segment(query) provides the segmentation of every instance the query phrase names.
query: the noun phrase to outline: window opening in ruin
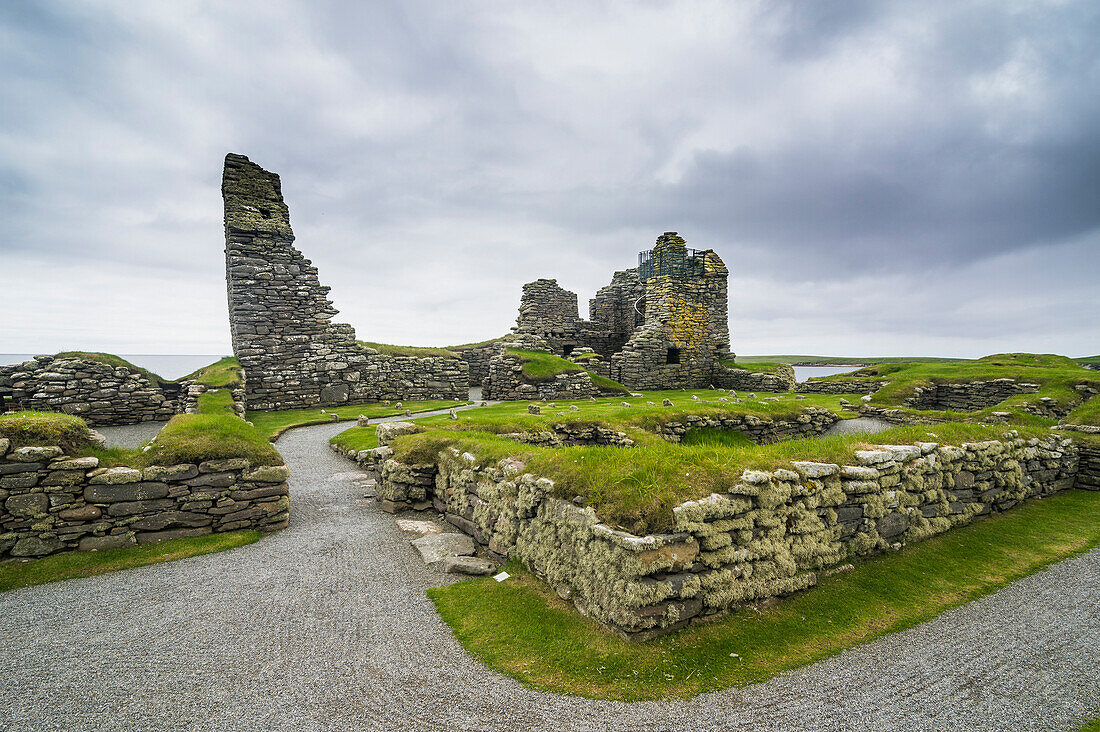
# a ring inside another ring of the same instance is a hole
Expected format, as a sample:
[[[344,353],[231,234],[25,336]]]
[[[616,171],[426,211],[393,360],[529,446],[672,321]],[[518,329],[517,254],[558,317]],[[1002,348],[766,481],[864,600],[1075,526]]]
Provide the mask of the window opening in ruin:
[[[567,357],[571,354],[574,349],[574,345],[564,345],[562,351],[563,349],[563,357]]]
[[[681,353],[679,348],[671,347],[667,349],[666,358],[666,364],[679,364]]]
[[[270,219],[272,216],[271,210],[266,208],[261,207],[260,210],[261,217],[264,219]]]

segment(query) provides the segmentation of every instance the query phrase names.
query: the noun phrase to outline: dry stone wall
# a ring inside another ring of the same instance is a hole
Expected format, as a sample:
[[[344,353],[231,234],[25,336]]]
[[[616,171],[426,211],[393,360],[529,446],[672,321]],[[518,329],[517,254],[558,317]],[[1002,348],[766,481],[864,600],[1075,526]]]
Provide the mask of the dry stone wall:
[[[405,466],[389,457],[383,466],[383,487],[410,504],[431,504],[496,555],[518,558],[583,612],[629,639],[647,638],[739,606],[811,587],[828,568],[933,536],[987,514],[1007,510],[1026,500],[1071,487],[1078,473],[1078,448],[1062,438],[1024,439],[1008,432],[1002,440],[953,446],[925,443],[883,446],[857,452],[855,465],[796,462],[776,471],[747,471],[726,491],[676,507],[672,533],[637,536],[602,523],[593,509],[555,498],[551,480],[531,474],[523,463],[510,458],[495,464],[482,464],[475,455],[445,449],[434,465]]]
[[[279,176],[263,169],[243,156],[231,154],[226,156],[222,187],[225,211],[226,264],[231,332],[234,352],[244,369],[247,407],[251,410],[272,410],[385,400],[464,398],[468,395],[468,366],[459,358],[390,356],[359,345],[351,325],[330,322],[338,312],[326,295],[330,288],[320,285],[317,268],[296,249]]]
[[[687,433],[694,429],[714,429],[741,432],[756,444],[769,444],[784,440],[819,436],[825,432],[841,418],[826,408],[808,407],[802,413],[788,419],[768,419],[750,415],[729,414],[725,415],[688,415],[680,420],[669,421],[660,426],[658,433],[669,441],[680,442]]]
[[[1,406],[8,409],[61,412],[79,416],[92,425],[120,425],[167,420],[181,410],[179,384],[168,382],[160,383],[152,381],[141,372],[125,367],[117,367],[90,360],[70,357],[38,356],[32,361],[0,367],[0,398]]]
[[[483,382],[489,374],[490,359],[500,350],[495,342],[483,345],[459,348],[451,348],[468,366],[468,383],[470,387],[478,387],[483,386]]]
[[[853,378],[842,380],[816,381],[799,382],[793,386],[794,392],[808,394],[867,394],[876,392],[888,382],[882,380],[862,378]]]
[[[97,457],[67,457],[58,446],[11,448],[9,440],[0,437],[0,559],[11,557],[39,557],[63,551],[84,551],[131,546],[175,538],[246,529],[273,531],[287,526],[289,501],[286,466],[251,466],[245,458],[139,469],[122,467],[100,469]]]
[[[1075,484],[1075,488],[1100,491],[1100,446],[1087,446],[1081,445],[1079,449],[1079,466]]]
[[[757,391],[770,392],[786,392],[791,390],[795,384],[795,375],[792,367],[786,364],[776,364],[774,372],[754,372],[729,366],[715,362],[712,384],[718,388],[740,390],[753,392]]]
[[[905,401],[910,408],[921,410],[976,411],[993,406],[1017,394],[1038,392],[1039,388],[1038,384],[1018,383],[1012,379],[1005,378],[990,381],[963,383],[935,384],[925,387],[918,387],[914,395]]]

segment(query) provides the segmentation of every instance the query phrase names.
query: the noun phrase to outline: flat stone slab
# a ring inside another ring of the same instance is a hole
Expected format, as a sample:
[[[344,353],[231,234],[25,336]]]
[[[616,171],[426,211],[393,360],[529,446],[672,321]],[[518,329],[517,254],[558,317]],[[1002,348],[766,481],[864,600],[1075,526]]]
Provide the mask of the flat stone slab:
[[[434,522],[430,521],[410,519],[396,519],[397,526],[403,531],[423,535],[442,534],[443,528]]]
[[[473,556],[459,556],[455,557],[446,557],[443,561],[443,571],[446,573],[453,573],[471,575],[487,575],[495,572],[495,565],[488,560]]]
[[[448,557],[466,556],[473,555],[475,550],[475,544],[473,539],[465,534],[449,533],[427,535],[411,541],[412,545],[419,551],[424,562],[429,565],[434,565],[442,562]]]

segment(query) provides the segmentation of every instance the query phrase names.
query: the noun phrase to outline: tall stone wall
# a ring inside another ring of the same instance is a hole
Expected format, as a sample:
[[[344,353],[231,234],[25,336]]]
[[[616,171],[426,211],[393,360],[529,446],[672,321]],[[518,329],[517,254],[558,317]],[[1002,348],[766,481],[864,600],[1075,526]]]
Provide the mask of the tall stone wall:
[[[279,178],[240,155],[230,154],[226,156],[222,187],[225,213],[227,287],[233,348],[245,374],[246,401],[249,410],[269,410],[334,405],[390,399],[466,398],[468,391],[468,366],[459,358],[421,358],[383,355],[357,344],[352,326],[330,322],[338,312],[326,295],[330,288],[320,285],[317,269],[296,248]]]
[[[792,367],[786,364],[776,364],[772,372],[759,372],[733,367],[728,367],[721,363],[715,361],[712,384],[718,388],[740,390],[753,392],[757,391],[770,392],[788,392],[795,384],[795,375]]]
[[[149,421],[164,421],[182,410],[180,384],[171,382],[155,382],[139,371],[122,366],[114,366],[86,359],[43,355],[24,363],[0,367],[0,406],[6,409],[61,412],[79,416],[93,426],[134,424]]]
[[[251,467],[245,458],[139,469],[123,467],[101,468],[97,457],[67,457],[59,446],[11,448],[8,438],[0,438],[0,559],[11,557],[39,557],[63,551],[84,551],[131,546],[168,539],[244,529],[276,530],[287,526],[289,505],[286,466]]]

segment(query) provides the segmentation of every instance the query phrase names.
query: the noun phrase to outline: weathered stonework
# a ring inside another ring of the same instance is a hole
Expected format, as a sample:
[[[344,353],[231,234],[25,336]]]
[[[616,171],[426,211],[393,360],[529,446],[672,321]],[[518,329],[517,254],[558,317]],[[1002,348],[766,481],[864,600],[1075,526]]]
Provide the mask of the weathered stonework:
[[[681,421],[669,421],[660,426],[658,433],[668,441],[679,442],[692,429],[714,429],[740,432],[756,444],[769,444],[785,440],[819,436],[825,432],[841,418],[826,408],[808,407],[800,414],[789,419],[766,419],[750,415],[733,414],[721,415],[688,415]]]
[[[533,383],[523,377],[521,359],[506,352],[507,348],[521,346],[527,350],[540,348],[539,346],[512,341],[506,341],[500,345],[499,352],[490,359],[488,373],[482,382],[484,398],[496,400],[535,400],[580,399],[601,394],[586,371],[569,372],[555,375],[552,379]]]
[[[120,425],[167,420],[182,409],[180,398],[181,385],[173,382],[154,382],[139,371],[121,366],[117,367],[89,360],[70,357],[38,356],[32,361],[0,367],[0,406],[7,409],[62,412],[79,416],[92,425]]]
[[[579,318],[577,295],[560,287],[554,279],[541,279],[524,286],[515,333],[534,336],[545,342],[552,353],[566,357],[585,347],[603,356],[602,362],[593,365],[593,371],[633,389],[661,389],[706,387],[713,383],[717,360],[732,358],[728,326],[726,266],[712,250],[693,252],[675,232],[667,232],[659,237],[653,251],[643,252],[640,267],[615,273],[611,283],[600,290],[589,304],[590,320]]]
[[[816,381],[809,381],[797,383],[793,388],[798,393],[813,394],[868,394],[876,392],[884,386],[887,382],[883,380],[866,378],[853,378],[842,380]]]
[[[143,469],[125,468],[100,468],[96,457],[69,458],[57,446],[10,448],[7,440],[0,439],[0,557],[38,557],[63,551],[83,551],[130,546],[169,539],[245,529],[276,530],[287,526],[289,505],[286,466],[251,467],[246,459],[230,459]]]
[[[1078,467],[1078,447],[1061,437],[1027,440],[1008,432],[1002,440],[948,447],[930,443],[880,446],[856,453],[856,465],[792,462],[789,467],[767,472],[747,470],[726,492],[677,506],[672,533],[637,536],[602,523],[594,510],[553,497],[553,482],[527,472],[524,464],[513,459],[482,465],[475,455],[445,449],[434,464],[406,466],[388,456],[383,464],[383,489],[423,506],[429,501],[453,523],[497,555],[518,558],[586,614],[630,639],[647,638],[742,605],[794,592],[816,584],[821,570],[924,539],[972,521],[975,517],[1012,508],[1025,500],[1082,484]]]
[[[990,407],[1018,394],[1038,392],[1039,388],[1038,384],[1018,383],[1014,379],[1004,378],[981,382],[935,384],[925,387],[918,387],[915,394],[905,401],[910,408],[921,410],[976,411]]]
[[[786,364],[776,364],[774,372],[754,372],[729,366],[715,361],[712,383],[716,388],[753,392],[783,392],[790,391],[795,385],[795,377],[793,368]]]
[[[222,187],[225,209],[226,265],[231,333],[234,351],[244,371],[247,408],[254,411],[348,404],[389,399],[465,398],[468,393],[468,366],[459,358],[391,356],[360,346],[350,325],[329,322],[338,312],[326,295],[330,289],[320,284],[316,268],[293,245],[294,237],[278,177],[237,154],[226,155]]]

